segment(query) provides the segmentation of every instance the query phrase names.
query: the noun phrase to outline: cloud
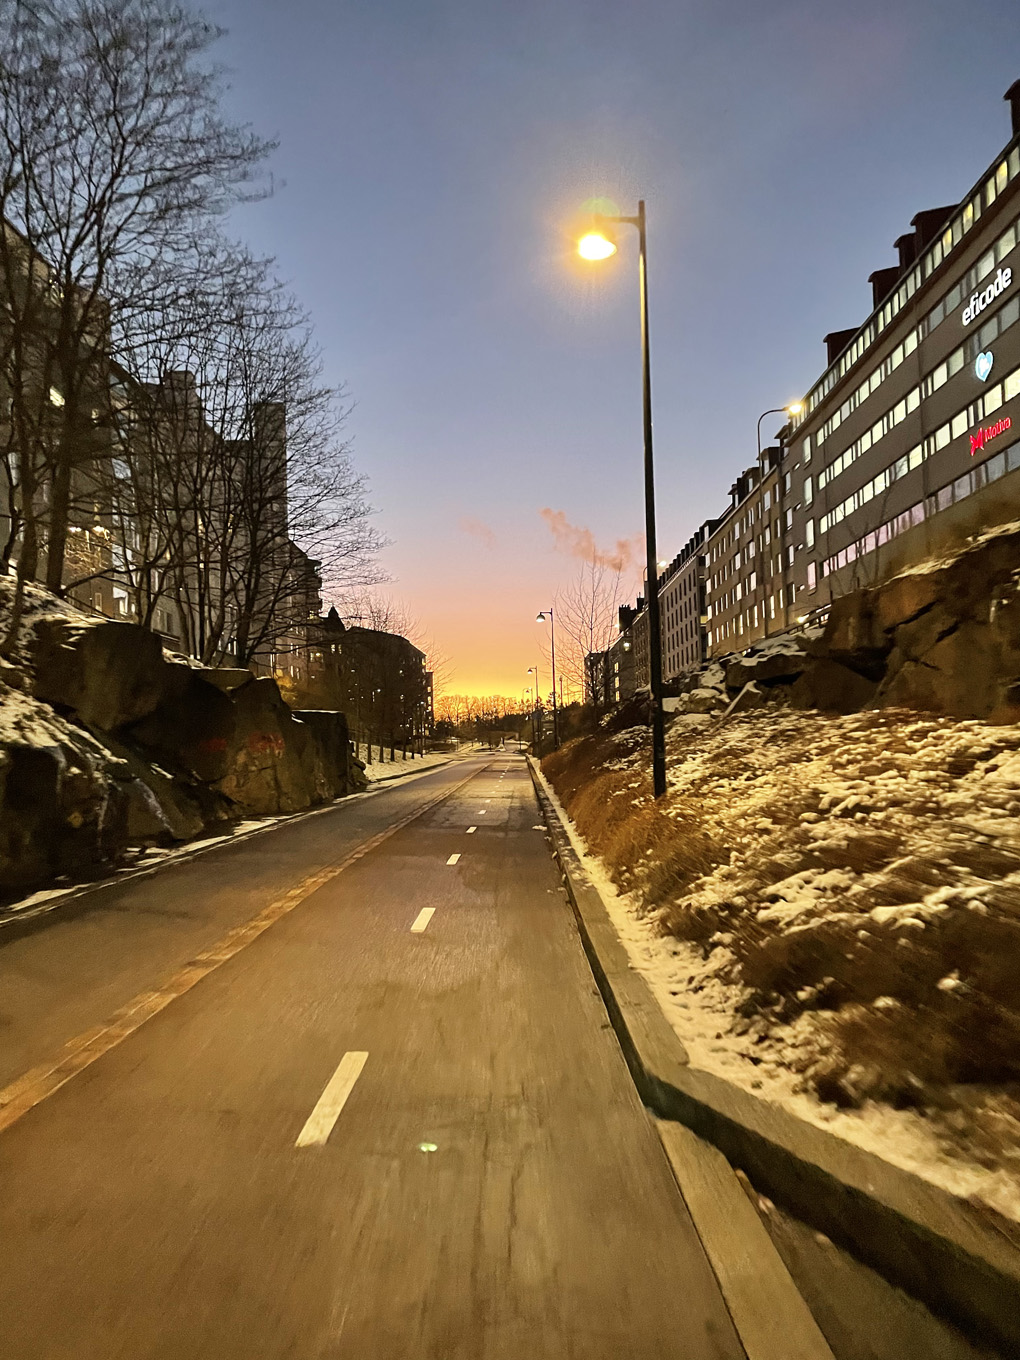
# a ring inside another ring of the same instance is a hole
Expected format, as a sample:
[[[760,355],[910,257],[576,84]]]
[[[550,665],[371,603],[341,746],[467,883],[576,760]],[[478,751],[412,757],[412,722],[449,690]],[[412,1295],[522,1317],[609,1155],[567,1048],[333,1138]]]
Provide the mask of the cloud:
[[[626,571],[637,565],[639,554],[643,546],[643,539],[640,535],[630,539],[617,539],[614,550],[604,550],[599,548],[590,530],[570,524],[564,512],[543,508],[540,513],[553,535],[558,549],[571,556],[621,572]]]
[[[463,532],[477,538],[489,549],[495,548],[497,540],[494,531],[486,524],[478,518],[470,516],[461,516],[459,526]]]

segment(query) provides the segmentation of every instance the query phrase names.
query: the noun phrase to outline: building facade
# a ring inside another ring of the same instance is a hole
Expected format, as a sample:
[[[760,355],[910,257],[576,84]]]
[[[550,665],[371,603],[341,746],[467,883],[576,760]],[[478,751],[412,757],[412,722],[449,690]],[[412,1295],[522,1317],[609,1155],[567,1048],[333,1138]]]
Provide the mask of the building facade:
[[[990,524],[1017,517],[1020,500],[1020,81],[1007,91],[1012,113],[1012,138],[959,204],[916,214],[910,231],[896,241],[900,263],[871,275],[874,309],[860,329],[834,333],[830,365],[809,393],[803,414],[793,424],[784,469],[791,480],[794,597],[785,624],[851,590],[874,582]]]
[[[718,521],[706,521],[664,570],[659,582],[663,670],[663,677],[668,683],[699,667],[705,657],[707,644],[706,579],[708,545]]]

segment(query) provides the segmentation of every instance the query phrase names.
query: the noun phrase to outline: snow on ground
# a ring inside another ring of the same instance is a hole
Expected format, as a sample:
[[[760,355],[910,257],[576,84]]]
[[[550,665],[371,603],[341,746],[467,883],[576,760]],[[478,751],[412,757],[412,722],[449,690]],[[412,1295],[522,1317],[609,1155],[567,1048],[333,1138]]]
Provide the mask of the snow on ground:
[[[677,718],[668,729],[669,789],[664,809],[648,798],[647,729],[633,728],[598,740],[597,750],[545,762],[553,780],[601,858],[585,857],[635,966],[646,978],[695,1064],[787,1107],[794,1113],[945,1187],[1020,1220],[1020,834],[1020,730],[904,712],[863,713],[846,717],[767,711],[726,720],[701,715]]]
[[[462,743],[457,750],[452,750],[428,753],[423,757],[408,758],[405,762],[398,751],[396,761],[385,760],[367,763],[365,767],[366,774],[370,782],[388,779],[397,775],[410,774],[438,765],[468,754],[489,754],[494,755],[516,753],[517,749],[516,745],[506,747],[505,751],[491,750],[488,746],[475,743]],[[366,747],[362,744],[359,749],[359,758],[364,760]],[[377,751],[378,747],[373,747],[373,751]]]
[[[388,779],[398,775],[414,773],[438,764],[447,763],[453,754],[449,752],[428,753],[423,757],[408,758],[403,760],[398,751],[396,760],[373,761],[365,765],[365,772],[369,782]]]

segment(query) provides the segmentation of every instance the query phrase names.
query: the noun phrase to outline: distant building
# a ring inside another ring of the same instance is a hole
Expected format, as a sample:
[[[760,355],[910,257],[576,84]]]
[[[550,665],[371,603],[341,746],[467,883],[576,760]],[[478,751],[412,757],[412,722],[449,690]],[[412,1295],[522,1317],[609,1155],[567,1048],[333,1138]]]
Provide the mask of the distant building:
[[[659,597],[662,641],[663,676],[665,681],[671,681],[697,668],[705,659],[707,643],[705,586],[707,545],[717,522],[709,520],[702,524],[676,557],[665,568],[659,580]]]
[[[353,739],[370,746],[421,751],[434,723],[433,713],[432,674],[426,670],[425,655],[405,637],[387,631],[344,625],[333,607],[317,627],[324,672],[323,690],[330,705],[345,711]]]
[[[730,489],[731,505],[715,525],[705,545],[706,571],[705,589],[707,642],[706,655],[713,656],[741,649],[785,626],[786,608],[793,596],[788,577],[793,565],[793,552],[789,537],[793,514],[785,505],[781,447],[765,449],[759,462],[743,472]]]

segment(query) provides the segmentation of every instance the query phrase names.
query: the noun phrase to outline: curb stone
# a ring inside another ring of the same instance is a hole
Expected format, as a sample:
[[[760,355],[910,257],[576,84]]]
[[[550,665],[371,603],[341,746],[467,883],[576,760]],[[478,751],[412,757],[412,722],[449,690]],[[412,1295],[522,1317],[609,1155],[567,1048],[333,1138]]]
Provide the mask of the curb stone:
[[[1012,1354],[1020,1354],[1020,1227],[989,1209],[981,1209],[747,1092],[725,1080],[690,1066],[688,1056],[644,979],[632,967],[603,901],[572,846],[562,815],[551,800],[535,762],[529,757],[529,768],[589,961],[641,1098],[658,1117],[684,1124],[748,1175],[755,1188],[852,1253],[964,1331]]]

